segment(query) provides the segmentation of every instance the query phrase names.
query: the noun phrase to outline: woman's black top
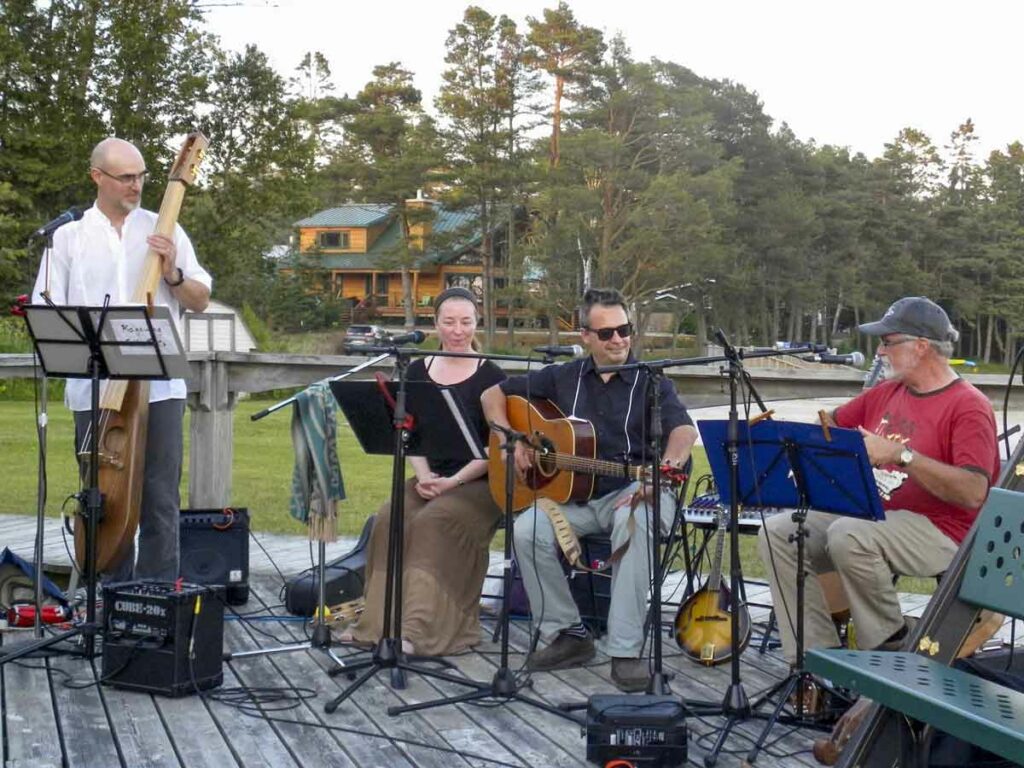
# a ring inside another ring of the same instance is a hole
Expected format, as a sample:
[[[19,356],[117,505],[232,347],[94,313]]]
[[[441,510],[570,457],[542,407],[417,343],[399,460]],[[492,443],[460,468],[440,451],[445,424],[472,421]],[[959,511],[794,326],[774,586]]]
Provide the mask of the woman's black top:
[[[483,391],[507,378],[505,373],[496,365],[489,361],[482,361],[472,375],[463,381],[453,385],[438,385],[455,392],[463,407],[469,423],[475,426],[481,443],[485,448],[488,442],[489,430],[480,400]],[[437,459],[427,456],[428,464],[432,472],[445,477],[452,476],[467,464],[468,460]],[[432,381],[423,358],[418,358],[407,367],[407,381]]]

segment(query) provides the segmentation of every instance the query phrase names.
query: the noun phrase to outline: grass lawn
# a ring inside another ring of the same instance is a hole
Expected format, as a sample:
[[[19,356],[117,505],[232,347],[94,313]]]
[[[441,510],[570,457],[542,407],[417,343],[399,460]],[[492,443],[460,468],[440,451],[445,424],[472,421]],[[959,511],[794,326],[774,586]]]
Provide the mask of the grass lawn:
[[[234,465],[232,505],[249,508],[255,530],[302,535],[306,529],[288,514],[293,458],[290,430],[290,411],[285,409],[253,423],[249,416],[267,406],[266,400],[245,400],[237,406],[234,427]],[[35,513],[38,463],[34,408],[32,401],[0,400],[0,454],[4,459],[4,491],[0,496],[0,512],[27,515]],[[391,458],[364,454],[346,423],[339,423],[339,453],[348,497],[340,506],[342,535],[357,536],[365,520],[390,496]],[[70,414],[60,402],[50,404],[47,441],[49,445],[47,514],[58,515],[65,499],[77,490],[77,476],[72,449],[73,426]],[[745,577],[764,578],[765,570],[756,552],[754,536],[741,536],[741,558]],[[901,590],[931,593],[935,584],[930,580],[901,579]],[[709,471],[702,447],[695,450],[695,478]],[[188,472],[188,432],[186,428],[186,457],[181,489],[183,503],[187,504]],[[500,533],[491,546],[499,549],[504,545]]]

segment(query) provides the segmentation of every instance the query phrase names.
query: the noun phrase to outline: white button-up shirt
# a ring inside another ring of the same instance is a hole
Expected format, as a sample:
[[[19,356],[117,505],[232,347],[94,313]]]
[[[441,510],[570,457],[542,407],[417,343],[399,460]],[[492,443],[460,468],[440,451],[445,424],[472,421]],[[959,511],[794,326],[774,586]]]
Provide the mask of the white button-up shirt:
[[[43,258],[33,292],[32,303],[44,303],[40,293],[47,291],[54,304],[72,306],[101,306],[109,293],[111,306],[129,305],[141,279],[148,246],[145,239],[155,231],[157,213],[137,208],[126,216],[121,235],[95,204],[79,220],[63,226],[54,233],[52,252]],[[182,228],[175,224],[176,265],[180,267],[185,278],[196,280],[211,288],[212,277],[198,262],[193,246]],[[87,379],[70,379],[66,382],[65,403],[72,411],[88,411],[91,406],[91,382]],[[186,398],[186,385],[183,379],[150,382],[150,402]],[[153,302],[168,307],[181,335],[181,308],[170,287],[160,279]]]

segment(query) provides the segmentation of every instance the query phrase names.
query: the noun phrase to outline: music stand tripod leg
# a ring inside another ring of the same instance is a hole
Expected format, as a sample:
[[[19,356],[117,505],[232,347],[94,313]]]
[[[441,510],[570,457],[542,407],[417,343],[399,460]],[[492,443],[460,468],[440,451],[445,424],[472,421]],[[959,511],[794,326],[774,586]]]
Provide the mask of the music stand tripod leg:
[[[334,652],[330,629],[325,619],[326,600],[325,596],[326,556],[326,542],[318,541],[318,552],[317,577],[319,582],[318,603],[314,619],[312,634],[308,640],[280,646],[223,654],[223,660],[229,662],[233,660],[307,650],[319,650],[326,654],[337,667],[330,672],[347,670],[346,662]]]
[[[392,688],[404,689],[406,671],[467,686],[470,682],[466,679],[412,663],[401,647],[402,613],[402,588],[404,536],[405,461],[414,422],[406,407],[408,384],[406,376],[410,351],[391,347],[388,352],[394,356],[397,381],[389,384],[397,389],[394,393],[379,383],[370,383],[370,387],[385,388],[387,393],[375,390],[374,398],[384,405],[392,437],[389,449],[382,450],[374,446],[377,453],[389,453],[393,456],[390,517],[384,598],[382,636],[368,659],[351,665],[344,670],[331,670],[331,673],[362,671],[345,690],[325,705],[325,711],[330,714],[378,671],[390,670]],[[451,434],[462,434],[439,388],[427,382],[412,382],[412,395],[421,398],[415,412],[434,414],[430,424],[420,421],[416,428],[421,440],[431,436],[450,441]],[[380,423],[367,423],[366,418],[377,419],[380,411],[367,403],[366,382],[332,382],[332,390],[361,443],[368,442],[360,430],[377,433],[370,438],[370,443],[385,429],[382,415]],[[452,666],[448,661],[430,658],[430,662]],[[439,438],[429,430],[444,433],[444,438]]]
[[[580,719],[557,707],[524,695],[520,691],[521,685],[509,667],[509,625],[510,619],[509,602],[512,585],[513,504],[515,473],[513,445],[517,439],[525,439],[526,435],[491,424],[493,428],[505,434],[506,442],[501,446],[505,452],[505,495],[504,512],[505,526],[502,603],[500,618],[501,649],[499,666],[490,682],[477,681],[467,678],[456,678],[436,674],[432,676],[469,686],[475,689],[455,696],[442,697],[425,702],[387,708],[390,716],[447,705],[493,699],[506,702],[516,701],[572,721],[582,725]]]

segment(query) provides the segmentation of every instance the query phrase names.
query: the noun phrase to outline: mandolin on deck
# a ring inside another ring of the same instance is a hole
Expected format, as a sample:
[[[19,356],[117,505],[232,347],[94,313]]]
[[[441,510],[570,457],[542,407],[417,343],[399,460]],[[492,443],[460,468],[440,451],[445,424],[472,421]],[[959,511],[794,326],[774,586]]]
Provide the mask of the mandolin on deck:
[[[735,606],[731,590],[722,582],[721,574],[727,519],[725,510],[720,510],[716,536],[716,546],[708,579],[702,588],[690,596],[679,608],[674,623],[674,634],[677,643],[684,653],[693,660],[708,666],[713,666],[730,660],[734,653],[742,653],[749,642],[751,631],[751,623],[748,611],[744,605]],[[738,611],[739,637],[739,647],[734,649],[732,642],[732,610]]]

